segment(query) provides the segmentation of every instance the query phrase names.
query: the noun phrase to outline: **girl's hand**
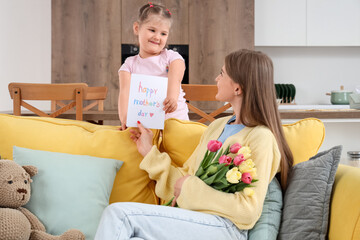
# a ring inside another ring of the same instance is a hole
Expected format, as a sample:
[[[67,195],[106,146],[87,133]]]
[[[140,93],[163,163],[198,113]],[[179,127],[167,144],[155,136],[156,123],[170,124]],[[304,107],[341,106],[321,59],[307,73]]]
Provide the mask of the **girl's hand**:
[[[126,122],[124,121],[123,123],[121,120],[121,125],[119,130],[121,130],[122,131],[127,129]]]
[[[138,150],[139,153],[144,157],[149,153],[153,145],[152,143],[153,135],[152,131],[149,129],[144,128],[142,124],[138,121],[138,129],[130,129],[130,134],[131,132],[130,138],[136,143]]]
[[[164,101],[163,103],[164,105],[163,111],[164,109],[165,113],[169,113],[174,112],[177,108],[177,99],[167,97]]]
[[[174,189],[174,198],[171,205],[173,207],[175,206],[177,199],[179,196],[181,192],[182,186],[184,182],[190,175],[185,175],[187,176],[184,176],[178,179],[175,184]]]

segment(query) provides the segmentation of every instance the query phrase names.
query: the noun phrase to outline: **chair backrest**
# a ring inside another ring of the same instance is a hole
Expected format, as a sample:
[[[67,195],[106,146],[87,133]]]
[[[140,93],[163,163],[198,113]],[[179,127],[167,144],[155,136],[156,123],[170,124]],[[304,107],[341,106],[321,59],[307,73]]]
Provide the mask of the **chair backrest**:
[[[108,88],[104,86],[102,87],[88,87],[86,84],[86,95],[84,95],[84,100],[90,100],[89,104],[83,107],[83,112],[87,111],[95,107],[96,106],[98,106],[97,110],[100,111],[104,111],[104,100],[105,100],[107,96]],[[62,107],[66,105],[62,100],[53,100],[51,104],[51,110],[55,112],[58,107]]]
[[[231,107],[230,102],[225,105],[217,109],[210,113],[206,113],[205,111],[201,110],[190,103],[189,101],[217,101],[215,97],[217,93],[217,86],[215,85],[211,85],[189,84],[182,84],[182,89],[184,90],[185,94],[185,98],[187,101],[187,103],[189,110],[193,112],[202,117],[198,122],[205,123],[206,121],[210,121],[211,122],[215,120],[215,117]]]
[[[39,116],[46,117],[56,117],[65,112],[71,109],[76,108],[76,120],[82,120],[83,108],[83,99],[85,99],[87,88],[88,88],[86,83],[51,84],[29,83],[10,83],[8,86],[11,98],[13,99],[13,115],[21,115],[21,106],[33,112]],[[48,114],[29,104],[24,100],[47,100],[52,101],[65,100],[69,100],[70,102],[59,109]]]

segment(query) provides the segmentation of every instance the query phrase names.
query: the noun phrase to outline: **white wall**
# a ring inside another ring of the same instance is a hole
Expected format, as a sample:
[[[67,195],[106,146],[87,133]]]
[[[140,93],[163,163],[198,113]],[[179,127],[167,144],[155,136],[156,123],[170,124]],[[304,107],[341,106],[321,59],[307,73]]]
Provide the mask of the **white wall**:
[[[274,65],[274,77],[275,83],[291,83],[295,85],[296,91],[295,102],[298,104],[330,104],[330,96],[324,95],[332,90],[340,90],[340,85],[343,85],[346,90],[354,91],[356,85],[360,85],[360,47],[257,47],[255,48],[267,54],[272,58]]]
[[[348,159],[347,154],[348,151],[360,151],[360,122],[346,122],[340,123],[332,122],[328,122],[324,121],[325,129],[325,138],[323,143],[320,149],[321,152],[337,145],[343,145],[342,155],[341,159],[341,163],[348,164],[347,159]]]
[[[51,0],[0,0],[0,111],[12,110],[12,102],[8,90],[8,83],[13,82],[51,83]],[[36,106],[46,109],[50,108],[48,103],[36,104]]]
[[[255,48],[267,54],[272,58],[274,65],[274,73],[275,83],[291,83],[295,85],[297,90],[295,100],[297,104],[306,105],[330,104],[330,96],[326,96],[324,93],[339,89],[340,85],[344,85],[345,89],[354,90],[356,85],[360,85],[360,47],[257,47]],[[320,151],[323,151],[337,145],[343,145],[342,157],[341,161],[346,164],[347,155],[347,151],[360,151],[360,122],[358,119],[352,120],[324,120],[326,135]],[[285,124],[294,120],[285,120]]]

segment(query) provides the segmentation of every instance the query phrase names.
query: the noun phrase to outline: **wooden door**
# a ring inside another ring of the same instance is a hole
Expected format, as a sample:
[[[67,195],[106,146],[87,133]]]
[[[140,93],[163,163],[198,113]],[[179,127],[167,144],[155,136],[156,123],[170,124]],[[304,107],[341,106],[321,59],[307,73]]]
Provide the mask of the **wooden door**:
[[[109,90],[108,96],[105,102],[105,109],[117,109],[118,90],[118,78],[117,71],[120,67],[121,61],[121,7],[120,0],[85,1],[79,0],[52,0],[52,83],[65,83],[82,82],[86,83],[90,86],[107,86]]]

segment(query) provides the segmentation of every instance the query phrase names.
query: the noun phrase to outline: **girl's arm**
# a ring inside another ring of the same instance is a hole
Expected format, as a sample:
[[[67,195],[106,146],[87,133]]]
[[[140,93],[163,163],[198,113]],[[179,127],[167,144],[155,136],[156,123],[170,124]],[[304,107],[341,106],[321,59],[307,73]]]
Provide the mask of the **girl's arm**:
[[[168,86],[167,97],[164,101],[164,108],[165,113],[169,113],[174,112],[177,108],[177,102],[179,94],[180,87],[184,74],[185,68],[185,64],[183,60],[181,59],[176,59],[170,63],[168,74]]]
[[[124,71],[120,71],[119,74],[119,85],[120,89],[118,101],[118,111],[119,117],[121,124],[121,130],[125,130],[127,128],[126,124],[127,114],[129,95],[130,85],[131,74],[128,72]]]

